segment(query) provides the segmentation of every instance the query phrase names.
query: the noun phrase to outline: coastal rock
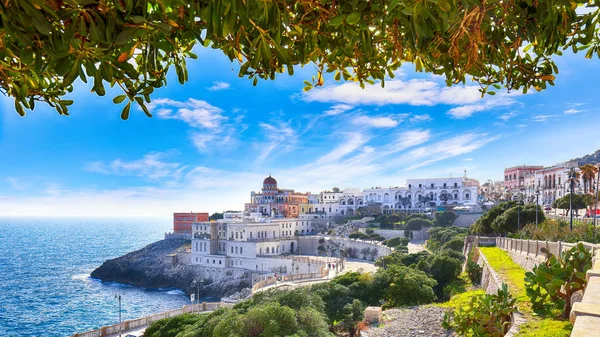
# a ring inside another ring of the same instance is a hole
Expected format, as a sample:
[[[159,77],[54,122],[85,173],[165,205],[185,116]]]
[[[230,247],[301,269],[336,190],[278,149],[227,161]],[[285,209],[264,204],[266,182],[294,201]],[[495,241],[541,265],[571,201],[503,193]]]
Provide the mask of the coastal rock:
[[[189,244],[189,240],[179,239],[169,239],[152,243],[141,249],[117,258],[105,261],[102,265],[91,273],[91,277],[107,282],[114,282],[147,288],[177,288],[182,290],[188,295],[197,291],[196,280],[202,278],[199,268],[195,266],[168,262],[166,256],[173,253],[183,245]],[[251,286],[250,279],[244,276],[240,278],[230,278],[214,282],[209,280],[199,288],[201,297],[210,296],[221,297],[230,295]]]

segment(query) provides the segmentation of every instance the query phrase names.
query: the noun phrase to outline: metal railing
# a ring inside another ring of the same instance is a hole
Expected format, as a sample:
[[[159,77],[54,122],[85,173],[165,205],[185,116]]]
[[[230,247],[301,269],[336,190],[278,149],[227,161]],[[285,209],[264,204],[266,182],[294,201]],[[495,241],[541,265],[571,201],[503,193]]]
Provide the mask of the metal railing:
[[[173,317],[186,313],[190,313],[211,311],[225,307],[233,307],[234,304],[222,302],[204,302],[199,304],[187,305],[180,308],[155,314],[137,319],[124,321],[120,324],[105,326],[99,329],[80,333],[76,333],[71,337],[104,337],[121,333],[149,325],[152,323],[161,319]]]
[[[576,243],[570,243],[558,241],[559,242],[534,240],[517,239],[500,237],[469,236],[465,238],[465,243],[472,243],[477,239],[479,243],[494,243],[496,246],[508,251],[512,251],[537,256],[545,255],[541,252],[541,248],[545,248],[551,253],[558,257],[563,251],[570,249],[576,245]],[[595,244],[581,241],[581,243],[591,252],[593,256],[600,250],[600,244]]]

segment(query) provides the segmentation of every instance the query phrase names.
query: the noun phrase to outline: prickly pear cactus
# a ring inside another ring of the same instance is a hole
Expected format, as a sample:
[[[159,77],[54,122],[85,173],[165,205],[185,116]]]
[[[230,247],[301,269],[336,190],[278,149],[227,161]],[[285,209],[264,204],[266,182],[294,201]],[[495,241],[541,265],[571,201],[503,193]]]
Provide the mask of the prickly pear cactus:
[[[534,267],[532,272],[526,273],[525,281],[526,283],[526,292],[530,299],[534,309],[542,309],[549,306],[562,307],[563,311],[563,318],[568,318],[571,310],[571,297],[574,292],[584,288],[586,283],[586,273],[592,266],[592,256],[582,243],[578,243],[575,247],[563,252],[559,258],[552,255],[543,263]]]

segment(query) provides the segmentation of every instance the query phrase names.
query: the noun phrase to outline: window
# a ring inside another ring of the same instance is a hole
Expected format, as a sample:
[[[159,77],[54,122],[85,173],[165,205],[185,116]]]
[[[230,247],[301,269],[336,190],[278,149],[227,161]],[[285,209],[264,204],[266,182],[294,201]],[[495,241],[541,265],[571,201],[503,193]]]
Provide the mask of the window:
[[[222,263],[221,259],[220,261],[219,259],[219,265],[223,264]]]
[[[455,193],[454,196],[455,199],[458,199],[458,194]]]
[[[431,186],[431,188],[434,188],[434,183],[432,183]]]
[[[232,255],[233,254],[234,248],[232,245],[231,250]]]
[[[252,232],[250,232],[250,239],[252,239]]]
[[[466,199],[470,199],[470,194],[467,193],[465,196]]]
[[[214,259],[213,260],[213,264],[215,264],[216,263]]]
[[[235,234],[235,238],[238,239],[238,233],[236,230]]]
[[[412,184],[409,184],[408,186],[409,190],[412,186]]]
[[[276,233],[275,235],[275,231],[273,231],[273,237],[275,237]]]
[[[455,181],[454,185],[455,189],[457,187],[457,183]]]
[[[196,245],[196,249],[194,250],[199,251],[199,244],[197,241],[195,247]]]
[[[419,188],[423,187],[422,186],[422,184],[419,184]]]
[[[445,183],[443,183],[443,187],[446,188],[447,186],[447,184]]]
[[[198,257],[196,257],[195,261],[198,262]]]
[[[240,247],[240,254],[244,253],[243,252],[243,247]]]
[[[237,255],[238,251],[238,247],[235,247],[235,252]]]

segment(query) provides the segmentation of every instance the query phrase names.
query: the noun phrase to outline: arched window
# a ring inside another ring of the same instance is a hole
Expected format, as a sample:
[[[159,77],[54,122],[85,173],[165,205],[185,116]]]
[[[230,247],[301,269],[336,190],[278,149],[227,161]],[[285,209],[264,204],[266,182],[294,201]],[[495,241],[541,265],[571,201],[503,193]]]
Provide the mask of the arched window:
[[[240,247],[240,254],[243,254],[243,247]]]
[[[266,247],[266,254],[269,254],[270,250],[269,251],[269,247]]]

